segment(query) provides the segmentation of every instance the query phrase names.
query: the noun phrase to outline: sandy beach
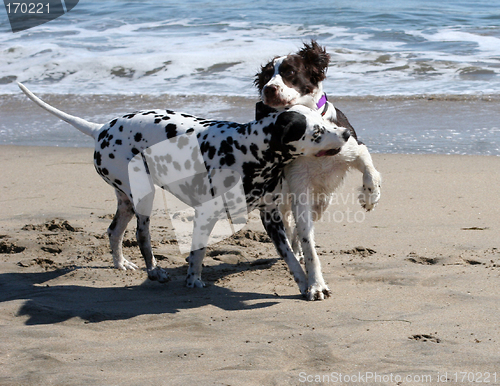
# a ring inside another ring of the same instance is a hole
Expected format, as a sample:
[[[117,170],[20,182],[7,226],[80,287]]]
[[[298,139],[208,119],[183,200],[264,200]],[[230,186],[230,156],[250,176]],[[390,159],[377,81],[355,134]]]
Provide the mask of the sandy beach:
[[[0,203],[0,300],[1,304],[0,377],[1,385],[260,385],[345,384],[397,385],[402,384],[472,384],[476,382],[500,385],[500,329],[498,314],[500,302],[500,209],[497,202],[500,185],[500,157],[475,156],[374,154],[374,163],[383,176],[382,199],[373,213],[364,213],[354,200],[362,175],[352,172],[327,217],[316,225],[316,238],[325,278],[335,295],[326,301],[308,302],[302,298],[285,266],[269,242],[256,215],[251,214],[248,226],[236,235],[208,249],[203,276],[208,285],[205,289],[184,289],[185,257],[178,252],[172,229],[161,209],[152,220],[153,247],[160,265],[168,270],[172,278],[166,285],[148,281],[144,269],[124,272],[113,269],[106,231],[115,210],[114,190],[102,181],[92,167],[92,149],[1,146],[0,153],[2,168]],[[143,268],[132,221],[126,235],[125,254]]]

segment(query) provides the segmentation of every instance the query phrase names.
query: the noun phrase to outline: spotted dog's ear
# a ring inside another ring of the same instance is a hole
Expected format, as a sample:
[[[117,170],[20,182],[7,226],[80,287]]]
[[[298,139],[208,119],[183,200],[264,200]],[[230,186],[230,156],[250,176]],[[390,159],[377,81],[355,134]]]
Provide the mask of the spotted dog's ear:
[[[311,80],[318,83],[326,78],[326,71],[327,71],[330,59],[330,55],[326,52],[325,48],[320,46],[316,41],[312,40],[310,45],[304,42],[304,46],[297,54],[302,57],[305,63],[306,69],[310,72]]]
[[[264,118],[270,114],[273,113],[277,112],[277,110],[264,104],[262,101],[260,101],[256,103],[255,120],[259,120]]]
[[[304,136],[306,129],[307,125],[307,121],[305,116],[297,112],[291,111],[285,111],[279,115],[277,119],[275,124],[276,128],[280,133],[280,140],[282,144],[287,144],[291,142],[300,140]]]

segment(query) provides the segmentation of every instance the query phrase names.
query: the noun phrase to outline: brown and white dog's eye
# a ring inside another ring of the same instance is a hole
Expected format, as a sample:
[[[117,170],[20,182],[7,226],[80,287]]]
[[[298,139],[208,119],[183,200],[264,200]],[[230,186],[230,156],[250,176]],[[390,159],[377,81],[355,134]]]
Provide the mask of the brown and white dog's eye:
[[[273,75],[273,73],[271,72],[267,72],[265,73],[264,73],[262,78],[264,83],[266,83],[270,81]]]

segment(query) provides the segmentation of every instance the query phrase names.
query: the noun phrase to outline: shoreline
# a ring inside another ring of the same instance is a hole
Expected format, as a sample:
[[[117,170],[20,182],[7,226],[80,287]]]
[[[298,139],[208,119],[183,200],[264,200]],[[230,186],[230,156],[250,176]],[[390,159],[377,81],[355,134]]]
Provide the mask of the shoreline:
[[[437,97],[417,97],[377,98],[373,101],[370,97],[348,98],[330,96],[330,101],[346,115],[362,141],[367,144],[371,153],[414,154],[451,154],[500,155],[500,130],[498,109],[500,98],[481,97],[448,99]],[[45,101],[61,110],[93,122],[106,122],[113,118],[133,111],[159,108],[175,110],[210,119],[246,122],[253,120],[257,97],[175,96],[164,95],[157,97],[150,95],[128,96],[99,95],[95,96],[77,95],[39,94]],[[10,97],[0,96],[0,144],[75,147],[93,147],[93,141],[67,124],[43,110],[21,95]]]

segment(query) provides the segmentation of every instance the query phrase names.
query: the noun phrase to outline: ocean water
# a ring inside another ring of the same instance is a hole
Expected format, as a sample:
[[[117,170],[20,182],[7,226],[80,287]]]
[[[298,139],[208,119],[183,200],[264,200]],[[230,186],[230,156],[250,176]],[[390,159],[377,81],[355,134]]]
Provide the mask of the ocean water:
[[[81,0],[73,10],[53,21],[25,31],[12,34],[5,9],[0,8],[0,96],[0,143],[25,143],[22,139],[30,136],[30,125],[18,122],[14,131],[15,111],[4,109],[15,104],[20,93],[15,82],[23,82],[36,93],[48,95],[79,95],[81,103],[91,104],[94,96],[110,101],[118,95],[157,97],[188,96],[200,98],[193,113],[221,119],[252,118],[252,101],[258,98],[252,81],[260,66],[275,56],[295,52],[305,42],[315,39],[330,52],[331,61],[324,87],[333,102],[337,97],[370,100],[377,112],[389,95],[396,109],[422,97],[445,99],[460,96],[462,101],[484,101],[484,105],[467,113],[469,124],[461,128],[465,121],[454,113],[442,111],[438,119],[448,125],[427,128],[428,132],[437,131],[437,138],[450,137],[445,130],[454,130],[450,140],[459,139],[464,143],[475,140],[468,133],[479,130],[483,142],[491,143],[485,154],[500,155],[499,146],[500,107],[497,97],[500,93],[500,0],[446,0],[438,2],[429,0],[325,1],[306,2],[293,0],[256,1],[155,1]],[[400,134],[418,143],[417,147],[395,142],[396,146],[374,146],[374,152],[425,152],[475,154],[470,148],[443,144],[437,146],[427,143],[427,138],[413,133],[410,120],[403,126],[389,118],[389,136]],[[370,121],[373,111],[359,112],[356,104],[348,103],[350,110],[341,109],[352,120],[359,116],[364,142],[386,143],[378,128],[384,123]],[[234,110],[218,117],[210,98],[242,98],[248,98],[247,113],[235,113],[239,107],[230,102]],[[419,111],[407,109],[413,113],[415,122],[419,122]],[[34,137],[29,144],[42,142]],[[49,142],[55,145],[68,145],[63,142]],[[484,117],[483,106],[489,115]]]

